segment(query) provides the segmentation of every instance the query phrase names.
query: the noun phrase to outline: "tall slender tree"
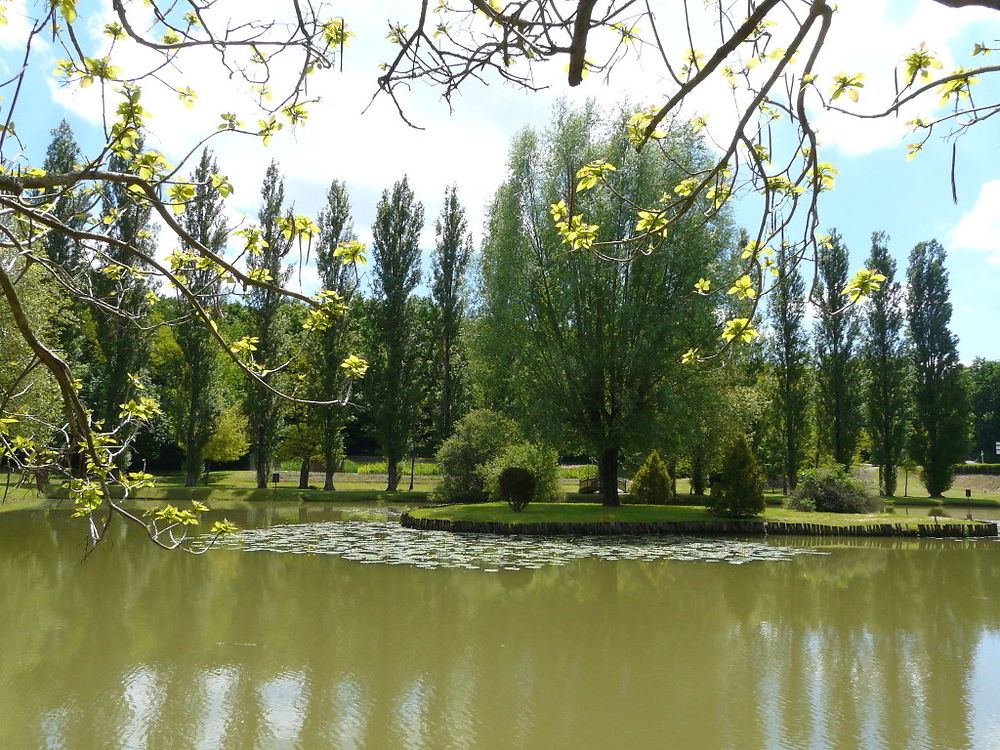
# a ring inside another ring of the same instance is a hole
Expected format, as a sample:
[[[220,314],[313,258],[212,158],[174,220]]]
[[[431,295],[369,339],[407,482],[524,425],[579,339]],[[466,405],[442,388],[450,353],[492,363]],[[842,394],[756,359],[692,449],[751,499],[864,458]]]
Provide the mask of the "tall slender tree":
[[[316,245],[316,260],[322,288],[334,292],[346,300],[352,296],[359,283],[357,268],[354,263],[345,263],[335,254],[340,243],[355,240],[349,197],[345,183],[334,180],[327,191],[327,202],[318,219],[319,233]],[[345,377],[340,365],[356,345],[357,333],[353,314],[333,321],[328,328],[315,332],[310,348],[309,357],[314,375],[312,380],[318,400],[326,400],[341,392],[345,385]],[[343,431],[349,415],[345,408],[337,404],[315,407],[314,416],[318,426],[320,451],[324,462],[324,490],[334,490],[334,475],[337,465],[343,456]]]
[[[805,302],[804,283],[797,267],[788,256],[788,249],[782,245],[776,253],[776,267],[779,277],[769,298],[768,316],[772,333],[769,349],[769,356],[774,377],[773,405],[774,429],[786,492],[794,491],[798,480],[798,472],[806,453],[808,390],[807,364],[809,358],[808,339],[804,326]]]
[[[90,400],[96,419],[102,420],[106,428],[114,427],[120,416],[121,404],[133,397],[139,385],[138,380],[148,360],[150,332],[146,325],[153,291],[149,282],[141,273],[146,264],[136,260],[121,244],[110,244],[99,259],[99,264],[88,270],[92,296],[103,304],[93,307],[95,357],[97,361],[90,386]],[[121,243],[128,244],[151,257],[155,251],[155,227],[150,223],[151,206],[128,191],[124,184],[108,183],[103,189],[101,204],[109,236]],[[133,169],[126,159],[116,154],[110,160],[111,171],[126,173]],[[140,140],[135,149],[140,152],[143,146]]]
[[[178,391],[173,418],[178,440],[185,454],[183,466],[186,486],[195,486],[204,465],[204,451],[220,412],[216,383],[218,372],[218,347],[201,321],[187,317],[174,326],[174,334],[182,356],[182,366],[177,376]],[[195,197],[189,202],[181,219],[186,231],[212,252],[221,253],[226,243],[227,229],[223,211],[223,197],[211,182],[210,176],[219,172],[218,166],[210,151],[205,148],[190,180],[196,187]],[[182,273],[195,293],[201,296],[203,306],[219,306],[221,281],[218,269],[184,253],[182,247],[177,257],[183,269]]]
[[[291,271],[284,266],[284,260],[292,245],[292,241],[284,236],[278,222],[284,211],[284,181],[279,172],[276,161],[272,161],[267,169],[261,191],[262,204],[258,214],[259,228],[263,242],[258,251],[247,256],[247,264],[251,274],[279,285],[286,283]],[[284,309],[287,303],[279,292],[271,288],[252,287],[247,296],[247,305],[251,322],[252,335],[258,339],[254,358],[264,380],[272,384],[278,379],[274,368],[279,365],[285,347],[286,331]],[[261,385],[252,384],[247,391],[245,399],[245,412],[249,422],[250,448],[255,458],[257,488],[266,488],[282,424],[283,399]]]
[[[879,489],[884,496],[895,496],[898,468],[904,456],[906,433],[908,370],[904,338],[904,299],[902,285],[895,280],[896,265],[887,248],[888,236],[883,232],[875,232],[872,236],[871,254],[865,266],[886,277],[880,289],[871,293],[864,307],[864,335],[860,354],[865,370],[865,402],[867,430],[871,440],[872,461],[879,467]]]
[[[81,154],[70,125],[63,119],[58,126],[51,131],[52,139],[48,147],[43,167],[47,173],[61,173],[72,172],[80,168]],[[82,227],[86,219],[88,200],[78,191],[68,186],[59,193],[52,212],[57,219],[68,227],[75,229]],[[61,266],[68,273],[73,273],[79,269],[81,253],[75,240],[60,231],[51,231],[46,235],[45,242],[46,252],[53,262]]]
[[[957,350],[957,339],[949,330],[952,308],[943,246],[934,240],[916,244],[911,252],[908,266],[907,314],[913,375],[912,388],[913,420],[910,441],[910,455],[922,467],[922,478],[931,497],[940,497],[951,485],[955,463],[964,458],[968,445],[968,408],[966,396],[960,380],[961,371]]]
[[[63,119],[58,126],[51,131],[52,139],[48,147],[43,167],[47,173],[65,173],[80,169],[81,154],[69,124]],[[80,299],[74,299],[66,307],[56,326],[60,349],[73,361],[80,362],[82,353],[83,321],[88,315],[87,307]],[[79,244],[64,232],[52,230],[45,237],[44,244],[46,253],[52,262],[60,267],[60,272],[71,278],[77,277],[83,269]],[[68,186],[59,191],[52,213],[62,224],[74,230],[80,229],[86,221],[89,210],[88,200],[79,189]],[[57,287],[53,292],[60,295]]]
[[[472,236],[468,233],[465,212],[458,199],[456,185],[447,188],[441,213],[436,222],[436,245],[432,258],[432,275],[431,295],[435,309],[436,356],[439,372],[439,410],[436,421],[438,439],[443,440],[450,435],[454,420],[459,416],[457,406],[461,396],[461,380],[458,369],[459,349],[459,335],[465,315],[466,297],[466,272],[472,256]]]
[[[424,221],[424,209],[409,186],[406,176],[391,188],[383,192],[372,228],[373,290],[370,367],[367,375],[366,397],[374,435],[388,464],[388,492],[396,491],[399,479],[398,464],[410,446],[418,409],[416,392],[413,307],[407,303],[420,281],[420,260],[419,237]]]
[[[811,295],[817,306],[818,317],[814,332],[814,343],[816,351],[817,406],[816,413],[819,439],[830,452],[835,462],[848,467],[852,463],[861,425],[861,409],[856,348],[859,330],[857,309],[847,305],[842,292],[850,279],[849,252],[838,232],[832,229],[828,245],[822,248],[817,259],[817,278]]]

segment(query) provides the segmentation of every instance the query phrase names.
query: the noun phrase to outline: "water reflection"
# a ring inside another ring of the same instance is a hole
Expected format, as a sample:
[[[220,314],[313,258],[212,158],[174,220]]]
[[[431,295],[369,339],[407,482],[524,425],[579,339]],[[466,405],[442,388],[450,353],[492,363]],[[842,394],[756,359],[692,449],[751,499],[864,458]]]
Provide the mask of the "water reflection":
[[[827,545],[810,538],[793,543],[831,553],[737,566],[665,560],[575,559],[568,564],[485,574],[476,570],[362,564],[332,556],[215,551],[198,558],[160,553],[123,528],[85,563],[80,562],[80,528],[63,513],[12,513],[0,516],[0,643],[0,747],[400,748],[989,748],[1000,738],[1000,685],[994,667],[1000,657],[998,542],[860,539]]]

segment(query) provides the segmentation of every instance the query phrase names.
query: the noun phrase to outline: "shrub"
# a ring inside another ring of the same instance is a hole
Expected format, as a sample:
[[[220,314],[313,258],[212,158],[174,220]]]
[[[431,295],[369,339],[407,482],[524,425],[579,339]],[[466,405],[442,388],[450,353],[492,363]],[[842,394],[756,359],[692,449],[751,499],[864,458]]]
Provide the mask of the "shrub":
[[[654,450],[648,455],[643,463],[633,476],[630,492],[630,502],[637,504],[667,504],[673,501],[672,483],[666,465],[661,458],[658,452]]]
[[[869,493],[868,489],[863,482],[851,476],[842,465],[805,470],[800,473],[798,485],[788,502],[788,508],[795,510],[841,513],[862,513],[873,512],[879,508],[880,501]]]
[[[519,431],[512,421],[490,410],[483,409],[470,412],[456,423],[453,433],[441,446],[435,458],[443,478],[434,494],[436,498],[454,502],[484,502],[487,498],[483,471],[486,464],[499,456],[504,449],[520,439]]]
[[[745,435],[741,433],[734,442],[726,457],[723,469],[711,489],[711,495],[707,507],[713,514],[739,517],[758,515],[764,511],[765,507],[763,492],[764,482],[762,474]]]
[[[494,499],[501,500],[499,486],[499,477],[504,470],[510,467],[521,467],[530,472],[535,481],[534,500],[538,502],[558,502],[561,498],[557,473],[558,457],[555,451],[542,445],[531,443],[521,443],[506,447],[495,459],[488,462],[483,468],[483,477],[487,493]]]
[[[530,471],[522,467],[511,466],[502,470],[498,478],[498,494],[501,500],[505,501],[516,512],[520,512],[533,499],[536,485],[535,478]]]
[[[953,467],[956,474],[998,475],[1000,475],[1000,463],[965,463],[963,464],[957,464]]]

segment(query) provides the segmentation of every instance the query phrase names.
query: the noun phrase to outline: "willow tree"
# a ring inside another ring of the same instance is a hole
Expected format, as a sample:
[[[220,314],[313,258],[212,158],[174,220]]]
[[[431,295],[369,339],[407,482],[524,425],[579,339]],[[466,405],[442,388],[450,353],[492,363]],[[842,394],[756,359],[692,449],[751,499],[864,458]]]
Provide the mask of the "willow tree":
[[[490,209],[481,262],[482,307],[477,327],[477,371],[485,374],[487,392],[499,390],[514,395],[514,411],[525,426],[559,444],[580,446],[598,458],[603,500],[608,505],[618,504],[617,474],[622,453],[645,450],[654,444],[670,414],[664,412],[679,386],[698,373],[681,365],[685,351],[718,338],[712,306],[695,289],[705,269],[721,258],[733,241],[729,224],[723,215],[678,224],[663,238],[659,251],[622,263],[609,262],[590,253],[568,251],[550,217],[550,204],[567,201],[595,218],[597,239],[616,237],[629,232],[636,218],[621,201],[578,190],[577,164],[606,158],[619,166],[608,178],[613,190],[633,203],[655,202],[681,169],[707,158],[702,144],[690,130],[678,129],[661,141],[661,149],[635,154],[625,139],[626,116],[616,118],[612,127],[600,128],[601,115],[590,105],[578,112],[559,107],[548,132],[523,131],[512,147],[507,181],[498,190]]]

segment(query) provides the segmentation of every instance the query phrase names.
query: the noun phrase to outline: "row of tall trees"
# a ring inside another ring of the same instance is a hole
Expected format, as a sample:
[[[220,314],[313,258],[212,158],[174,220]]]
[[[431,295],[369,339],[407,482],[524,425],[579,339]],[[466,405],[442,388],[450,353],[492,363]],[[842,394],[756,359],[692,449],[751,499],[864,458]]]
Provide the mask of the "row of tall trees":
[[[965,455],[966,387],[975,384],[983,412],[995,416],[995,381],[985,367],[963,377],[948,325],[951,313],[943,249],[933,240],[913,248],[904,292],[883,233],[875,233],[866,266],[886,276],[880,288],[858,305],[847,304],[848,251],[837,231],[830,233],[809,291],[787,246],[775,248],[773,284],[766,295],[767,342],[702,360],[696,352],[716,348],[719,318],[754,317],[762,300],[739,289],[711,290],[702,275],[731,276],[746,256],[747,238],[736,233],[728,214],[706,204],[698,217],[661,231],[647,218],[648,247],[621,262],[570,247],[549,214],[560,201],[592,223],[595,243],[635,234],[635,206],[654,205],[665,185],[681,184],[710,159],[695,131],[677,127],[639,154],[629,147],[627,112],[605,124],[590,105],[576,111],[562,106],[546,132],[524,131],[512,145],[507,178],[490,205],[479,263],[474,267],[471,233],[455,186],[448,189],[435,228],[427,296],[422,296],[421,236],[425,212],[405,177],[383,193],[375,209],[366,290],[357,263],[343,263],[356,237],[347,187],[333,180],[310,243],[322,288],[341,302],[343,313],[318,330],[303,331],[306,309],[266,286],[249,288],[242,296],[224,295],[217,270],[177,247],[172,268],[200,298],[205,316],[222,324],[227,341],[242,340],[260,382],[242,376],[188,306],[150,286],[109,249],[103,266],[73,264],[74,243],[52,232],[46,251],[73,272],[97,303],[95,310],[68,299],[58,336],[64,350],[85,368],[85,397],[97,416],[113,422],[118,405],[148,389],[164,402],[167,416],[140,439],[140,454],[169,439],[181,448],[186,483],[195,484],[207,459],[220,460],[250,449],[261,488],[278,461],[297,460],[305,487],[312,459],[321,458],[329,490],[348,440],[366,436],[387,460],[389,490],[397,490],[402,459],[432,449],[450,434],[456,418],[475,405],[513,417],[528,436],[597,461],[606,503],[617,503],[619,468],[653,448],[662,449],[674,474],[685,463],[697,491],[728,440],[745,429],[768,467],[792,489],[802,466],[826,459],[850,465],[862,446],[880,468],[882,490],[893,495],[897,467],[906,459],[923,465],[928,488],[937,495],[947,487],[951,465]],[[294,216],[277,163],[271,163],[263,180],[257,227],[259,239],[244,259],[252,277],[280,285],[289,281]],[[199,187],[181,218],[186,231],[212,252],[224,253],[229,232],[214,157],[205,150],[190,180]],[[73,193],[59,207],[68,217],[97,210],[116,217],[115,230],[133,244],[155,244],[147,210],[114,185],[89,203]],[[581,163],[618,165],[608,178],[610,190],[585,192],[576,170]],[[60,170],[79,156],[66,123],[56,129],[48,158]],[[355,385],[341,364],[354,351],[368,360],[365,378]],[[276,394],[279,389],[314,402],[349,391],[349,404],[290,403]]]
[[[867,436],[866,450],[879,469],[881,492],[894,496],[898,468],[907,458],[922,467],[925,484],[933,497],[949,488],[954,464],[966,456],[968,446],[969,412],[954,335],[949,330],[951,311],[944,249],[934,240],[917,244],[910,254],[905,286],[900,280],[883,231],[874,233],[866,266],[885,277],[879,288],[858,305],[851,305],[840,293],[849,281],[848,250],[835,230],[819,257],[811,297],[805,296],[805,285],[797,269],[789,269],[783,253],[778,254],[779,281],[769,302],[771,329],[768,364],[776,382],[773,390],[775,463],[788,490],[795,488],[799,468],[811,460],[817,462],[824,456],[847,467],[857,459],[860,437]],[[810,299],[815,307],[811,346],[807,329],[806,308]]]

